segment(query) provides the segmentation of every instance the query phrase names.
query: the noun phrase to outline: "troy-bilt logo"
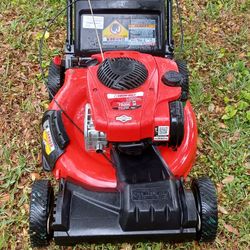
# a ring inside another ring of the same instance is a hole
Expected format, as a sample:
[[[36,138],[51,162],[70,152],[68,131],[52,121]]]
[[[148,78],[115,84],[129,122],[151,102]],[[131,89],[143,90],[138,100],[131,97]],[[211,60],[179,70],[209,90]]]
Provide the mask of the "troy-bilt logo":
[[[132,190],[132,200],[136,201],[155,200],[166,200],[171,199],[170,196],[169,192],[167,190],[163,190],[158,188],[146,188],[144,189],[138,189]]]
[[[117,119],[115,120],[125,123],[132,120],[132,117],[130,117],[126,115],[123,115],[115,118]]]

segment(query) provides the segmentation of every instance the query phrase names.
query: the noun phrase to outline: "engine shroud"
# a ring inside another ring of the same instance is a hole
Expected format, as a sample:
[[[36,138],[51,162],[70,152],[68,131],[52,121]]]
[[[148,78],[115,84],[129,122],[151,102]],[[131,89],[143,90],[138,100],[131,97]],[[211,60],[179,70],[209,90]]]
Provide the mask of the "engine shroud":
[[[174,87],[166,86],[161,80],[163,74],[167,71],[173,70],[178,71],[176,63],[172,60],[130,51],[132,52],[107,52],[104,54],[105,58],[131,58],[142,63],[146,68],[148,72],[148,76],[144,83],[137,88],[124,91],[109,88],[102,83],[98,78],[99,65],[86,68],[73,68],[66,71],[64,84],[56,96],[57,101],[64,109],[78,127],[83,128],[84,126],[85,115],[90,113],[85,111],[88,103],[91,108],[91,114],[92,122],[89,118],[87,125],[92,140],[89,145],[105,145],[106,141],[110,143],[105,149],[105,154],[110,160],[110,151],[113,144],[118,143],[128,143],[138,142],[150,138],[156,143],[161,137],[156,138],[156,131],[160,132],[164,135],[163,139],[167,142],[168,137],[164,134],[172,129],[165,129],[171,125],[170,103],[180,99],[181,93],[181,87]],[[116,171],[110,162],[105,159],[102,154],[86,150],[84,136],[62,113],[62,121],[69,138],[69,144],[63,155],[58,159],[53,170],[54,175],[58,179],[64,178],[75,181],[85,187],[96,190],[116,190],[117,186],[117,180]],[[181,144],[176,151],[167,146],[160,146],[159,149],[162,156],[175,176],[187,176],[195,159],[196,151],[197,130],[196,126],[195,117],[191,105],[187,102],[184,109],[184,128],[185,134]],[[52,101],[49,108],[51,110],[58,110],[56,103]],[[101,54],[91,56],[101,62]]]
[[[132,58],[124,57],[117,58],[109,58],[105,60],[99,67],[97,74],[100,81],[106,86],[112,89],[121,90],[130,90],[138,87],[145,83],[148,76],[148,72],[145,66],[139,61]]]
[[[102,68],[106,63],[101,64],[101,66],[89,67],[87,71],[87,92],[88,100],[91,106],[91,111],[96,131],[103,131],[107,136],[107,141],[112,142],[137,142],[149,138],[155,141],[169,141],[170,121],[170,112],[169,103],[179,99],[181,95],[181,87],[171,87],[164,85],[161,79],[163,74],[168,70],[172,70],[179,71],[175,62],[169,59],[154,57],[152,55],[135,52],[124,53],[120,52],[106,52],[105,57],[109,63],[112,62],[116,64],[115,69],[119,68],[119,71],[123,78],[129,74],[133,79],[137,79],[136,75],[131,73],[131,68],[135,68],[139,65],[146,70],[140,70],[143,81],[137,81],[142,85],[128,90],[119,90],[109,87],[113,84],[106,86],[98,77]],[[124,61],[129,62],[128,66],[124,66]],[[102,75],[106,77],[113,75],[113,70],[108,76]],[[121,66],[117,66],[118,63],[122,61]]]

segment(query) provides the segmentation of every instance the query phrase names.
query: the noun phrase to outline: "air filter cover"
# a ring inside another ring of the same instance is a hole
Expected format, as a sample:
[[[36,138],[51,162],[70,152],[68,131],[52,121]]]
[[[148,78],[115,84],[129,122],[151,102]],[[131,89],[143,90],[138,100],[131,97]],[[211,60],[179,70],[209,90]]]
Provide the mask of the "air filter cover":
[[[138,87],[145,83],[148,76],[148,72],[145,66],[140,62],[134,59],[125,57],[107,59],[100,65],[97,73],[98,75],[98,79],[106,86],[112,89],[121,90],[130,90]]]

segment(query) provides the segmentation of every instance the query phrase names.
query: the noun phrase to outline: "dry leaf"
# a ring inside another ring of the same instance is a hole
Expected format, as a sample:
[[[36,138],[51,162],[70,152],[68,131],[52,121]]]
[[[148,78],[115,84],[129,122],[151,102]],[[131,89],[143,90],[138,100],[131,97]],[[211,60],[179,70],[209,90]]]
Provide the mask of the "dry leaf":
[[[219,183],[215,186],[217,186],[217,192],[220,193],[221,193],[223,186],[221,183]]]
[[[234,79],[234,75],[230,73],[227,75],[227,80],[228,82],[232,82]]]
[[[28,233],[27,229],[23,228],[23,236],[27,236],[28,234]]]
[[[230,175],[228,176],[224,179],[222,181],[223,184],[228,184],[234,181],[234,176]]]
[[[40,175],[37,173],[32,173],[30,174],[32,181],[39,180],[40,179]]]
[[[247,56],[246,55],[244,52],[239,54],[239,58],[241,58],[241,59]]]
[[[250,162],[246,162],[245,165],[246,169],[248,169],[249,171],[250,167]]]
[[[220,212],[223,214],[227,214],[225,215],[229,214],[227,210],[223,207],[222,206],[218,206],[219,213]]]
[[[224,129],[228,127],[223,123],[219,123],[219,127]]]
[[[24,204],[24,208],[28,214],[29,211],[29,204]]]
[[[228,231],[237,235],[239,235],[239,233],[237,229],[232,226],[228,224],[224,224],[224,226]]]
[[[204,142],[204,140],[200,137],[199,136],[197,142],[197,146],[200,150],[201,149]]]
[[[224,108],[217,106],[215,108],[215,112],[221,114],[223,111],[224,113]]]
[[[213,112],[215,110],[215,106],[212,102],[210,105],[209,103],[208,110],[209,112]]]
[[[10,200],[10,195],[8,194],[3,194],[5,195],[1,195],[0,200],[0,206],[2,206],[2,205]]]
[[[132,245],[127,243],[123,243],[121,247],[121,250],[132,250],[133,249]]]
[[[229,140],[230,141],[235,142],[239,140],[241,136],[240,132],[239,131],[235,131],[233,135]]]

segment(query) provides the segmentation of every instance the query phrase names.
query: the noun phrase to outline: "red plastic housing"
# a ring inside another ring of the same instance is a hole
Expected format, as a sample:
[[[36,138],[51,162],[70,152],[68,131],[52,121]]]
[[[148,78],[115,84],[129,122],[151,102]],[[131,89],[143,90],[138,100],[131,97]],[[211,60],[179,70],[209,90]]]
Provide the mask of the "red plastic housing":
[[[181,96],[181,87],[170,87],[163,84],[161,80],[163,74],[167,71],[173,70],[178,72],[178,67],[174,61],[137,52],[106,52],[104,58],[128,57],[133,58],[143,63],[146,67],[148,71],[148,78],[143,85],[135,89],[127,91],[114,90],[106,87],[98,80],[97,75],[98,66],[86,68],[79,68],[67,69],[65,77],[65,83],[56,96],[56,100],[78,126],[83,130],[84,126],[85,106],[88,102],[91,106],[91,112],[96,130],[106,133],[108,142],[124,142],[139,141],[146,138],[154,138],[155,127],[160,126],[170,126],[169,102],[176,100]],[[116,190],[117,182],[116,173],[114,167],[101,155],[94,152],[86,152],[84,144],[84,136],[63,114],[63,122],[70,140],[65,152],[57,161],[53,173],[57,179],[63,178],[72,180],[87,188],[95,190]],[[187,101],[184,111],[185,119],[185,133],[183,141],[181,145],[176,151],[166,146],[159,147],[162,155],[176,177],[187,176],[195,159],[197,139],[197,130],[195,116],[191,106]],[[125,110],[123,107],[133,102],[141,107],[133,110]],[[49,109],[54,110],[59,109],[55,102],[51,102]],[[129,120],[125,122],[119,118],[123,116],[129,117]],[[101,55],[95,55],[94,57],[101,61]],[[106,155],[110,157],[109,149],[107,149]]]

